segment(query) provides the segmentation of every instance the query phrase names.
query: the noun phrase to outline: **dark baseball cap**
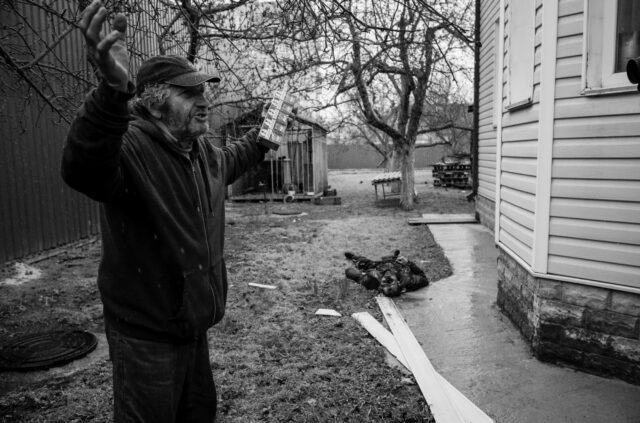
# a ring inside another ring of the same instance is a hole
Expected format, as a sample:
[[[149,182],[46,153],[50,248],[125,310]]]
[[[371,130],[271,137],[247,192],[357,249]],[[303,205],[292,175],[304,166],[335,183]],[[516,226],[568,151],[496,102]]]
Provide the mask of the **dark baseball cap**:
[[[165,83],[172,85],[184,87],[190,87],[199,85],[205,82],[219,82],[220,78],[216,75],[213,75],[199,71],[185,58],[178,56],[168,55],[153,57],[143,62],[138,71],[136,81],[136,91],[139,96],[144,91],[145,87],[152,84]]]

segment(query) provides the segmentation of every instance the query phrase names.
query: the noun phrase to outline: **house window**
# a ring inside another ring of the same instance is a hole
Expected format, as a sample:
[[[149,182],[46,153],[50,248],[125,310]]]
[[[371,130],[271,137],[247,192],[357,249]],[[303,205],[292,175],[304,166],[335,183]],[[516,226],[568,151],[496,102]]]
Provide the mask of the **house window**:
[[[618,0],[616,29],[615,38],[615,56],[614,73],[626,72],[626,64],[628,60],[640,56],[640,2],[632,0]]]
[[[512,1],[509,6],[508,59],[508,104],[507,109],[513,109],[528,105],[532,102],[534,65],[535,17],[535,1],[529,0],[520,2]]]
[[[636,0],[586,0],[585,38],[585,43],[583,55],[586,61],[582,76],[583,94],[589,95],[622,92],[636,89],[629,82],[626,75],[626,64],[629,59],[640,56],[640,3]]]

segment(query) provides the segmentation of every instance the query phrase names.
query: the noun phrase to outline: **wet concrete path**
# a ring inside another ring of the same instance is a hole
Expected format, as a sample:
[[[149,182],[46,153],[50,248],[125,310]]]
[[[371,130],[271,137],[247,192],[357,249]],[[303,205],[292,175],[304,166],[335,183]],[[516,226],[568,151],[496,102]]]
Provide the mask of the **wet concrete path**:
[[[541,362],[534,358],[529,347],[507,317],[501,314],[496,304],[497,286],[496,260],[497,254],[492,233],[479,224],[430,225],[430,230],[452,264],[453,276],[433,283],[428,288],[407,294],[395,299],[396,303],[436,370],[452,384],[498,423],[640,423],[640,387],[617,380],[604,378]]]

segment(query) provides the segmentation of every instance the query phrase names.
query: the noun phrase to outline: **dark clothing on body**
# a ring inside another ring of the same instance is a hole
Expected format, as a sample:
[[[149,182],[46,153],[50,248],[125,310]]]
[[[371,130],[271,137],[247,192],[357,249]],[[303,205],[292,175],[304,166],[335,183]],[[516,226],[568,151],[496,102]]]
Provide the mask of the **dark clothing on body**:
[[[256,142],[257,130],[253,130],[237,142],[219,149],[201,137],[188,152],[172,141],[153,123],[142,119],[131,119],[126,102],[133,96],[119,93],[103,83],[89,95],[70,129],[62,161],[62,175],[68,185],[101,203],[101,225],[103,254],[98,275],[98,283],[104,308],[105,321],[114,329],[127,336],[154,341],[176,343],[190,342],[201,336],[224,315],[227,292],[227,277],[223,254],[224,232],[224,201],[226,187],[244,172],[264,159],[266,149]]]
[[[393,255],[383,257],[377,261],[371,260],[363,256],[357,255],[351,252],[345,252],[345,256],[348,260],[352,261],[356,268],[347,268],[345,272],[346,277],[357,282],[368,289],[375,289],[389,297],[398,296],[403,292],[416,290],[428,286],[429,281],[424,271],[413,262],[401,256],[399,250],[395,250]]]
[[[183,344],[175,344],[158,342],[128,337],[107,326],[107,334],[110,355],[113,363],[114,418],[115,422],[206,422],[211,422],[215,420],[217,405],[216,391],[213,379],[206,336],[201,336],[194,342]]]

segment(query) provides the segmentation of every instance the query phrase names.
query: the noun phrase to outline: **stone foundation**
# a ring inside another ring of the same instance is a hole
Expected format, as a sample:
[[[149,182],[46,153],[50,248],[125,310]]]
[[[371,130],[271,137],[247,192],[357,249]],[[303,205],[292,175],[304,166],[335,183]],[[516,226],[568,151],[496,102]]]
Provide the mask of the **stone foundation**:
[[[495,213],[495,202],[480,195],[476,195],[476,218],[480,223],[488,228],[492,231],[494,231]]]
[[[498,305],[512,321],[532,347],[534,355],[541,360],[565,364],[578,369],[601,375],[615,377],[640,386],[640,295],[608,289],[534,277],[505,252],[500,251],[498,259]]]

